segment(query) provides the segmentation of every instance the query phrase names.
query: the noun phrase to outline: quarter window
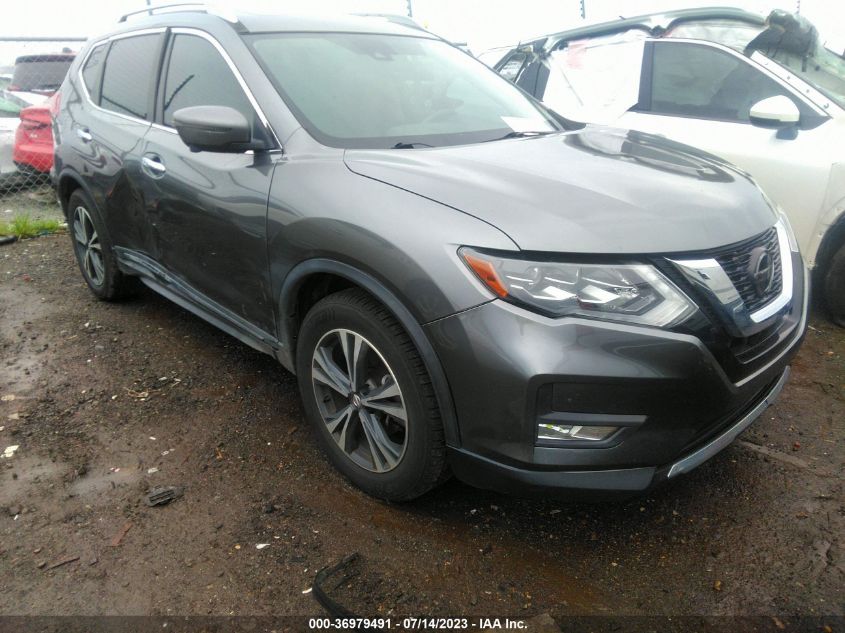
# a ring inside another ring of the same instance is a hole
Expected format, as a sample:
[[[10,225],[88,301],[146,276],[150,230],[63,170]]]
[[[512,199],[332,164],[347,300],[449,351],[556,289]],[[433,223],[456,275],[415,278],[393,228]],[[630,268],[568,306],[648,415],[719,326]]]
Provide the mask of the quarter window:
[[[104,43],[93,48],[86,61],[82,71],[82,75],[83,81],[91,99],[96,102],[99,100],[99,94],[102,77],[102,69],[107,47]]]
[[[238,110],[255,126],[255,113],[246,95],[228,65],[213,45],[202,37],[181,34],[174,37],[164,89],[162,110],[164,125],[173,126],[173,113],[182,108],[196,106],[226,106]]]
[[[791,98],[802,113],[806,111],[806,106],[793,98],[783,87],[747,62],[728,53],[705,45],[665,43],[655,42],[653,52],[653,71],[651,85],[650,104],[641,104],[640,109],[656,113],[735,122],[748,122],[751,107],[760,100],[770,97],[782,95]]]
[[[108,55],[102,82],[101,107],[119,113],[142,119],[151,119],[150,106],[152,101],[153,79],[156,73],[161,35],[157,34],[149,34],[118,39],[112,42]]]

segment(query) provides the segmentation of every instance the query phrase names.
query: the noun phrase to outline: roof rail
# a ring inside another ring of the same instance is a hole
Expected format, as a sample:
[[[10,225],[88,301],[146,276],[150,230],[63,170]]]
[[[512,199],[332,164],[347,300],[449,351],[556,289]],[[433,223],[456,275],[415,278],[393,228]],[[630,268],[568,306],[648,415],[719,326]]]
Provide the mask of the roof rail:
[[[145,14],[152,15],[156,12],[164,10],[191,11],[202,12],[220,17],[232,23],[238,23],[237,17],[203,2],[184,2],[182,3],[175,3],[149,6],[145,8],[127,13],[123,15],[119,18],[119,23],[126,22],[129,17]]]

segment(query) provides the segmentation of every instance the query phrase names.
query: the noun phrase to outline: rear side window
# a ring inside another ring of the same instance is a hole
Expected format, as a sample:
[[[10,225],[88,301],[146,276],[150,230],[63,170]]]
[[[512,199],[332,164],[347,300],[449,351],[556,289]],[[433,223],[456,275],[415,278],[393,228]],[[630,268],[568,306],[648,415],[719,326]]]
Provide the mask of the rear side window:
[[[103,44],[93,48],[86,61],[82,71],[82,78],[86,88],[90,97],[95,103],[99,101],[99,97],[102,75],[102,70],[107,46]]]
[[[182,108],[196,106],[227,106],[235,109],[242,113],[255,129],[255,113],[243,90],[228,65],[214,46],[206,40],[197,36],[179,34],[173,39],[164,88],[162,110],[163,123],[168,126],[173,126],[173,113]]]
[[[807,108],[795,99],[778,83],[745,61],[726,52],[708,46],[689,44],[655,42],[653,54],[653,68],[650,105],[639,109],[657,113],[733,122],[748,122],[751,107],[762,99],[781,95],[789,97],[803,113]]]
[[[150,119],[154,76],[157,65],[161,34],[149,34],[118,39],[113,41],[107,57],[102,83],[100,105],[104,108],[122,114],[142,119]]]

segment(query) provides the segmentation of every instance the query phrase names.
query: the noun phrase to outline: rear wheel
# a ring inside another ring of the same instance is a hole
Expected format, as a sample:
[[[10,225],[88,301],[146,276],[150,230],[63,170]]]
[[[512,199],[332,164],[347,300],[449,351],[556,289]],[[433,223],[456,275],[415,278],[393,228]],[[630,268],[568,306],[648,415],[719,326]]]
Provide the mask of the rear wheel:
[[[830,260],[824,278],[824,293],[825,301],[829,310],[832,320],[841,327],[845,327],[845,244],[842,244]]]
[[[84,279],[93,293],[101,300],[114,300],[130,294],[136,287],[137,282],[134,278],[126,276],[120,271],[102,221],[90,197],[80,188],[72,193],[68,202],[68,217],[69,231],[75,255]]]
[[[322,447],[334,465],[355,484],[371,495],[394,501],[408,500],[424,494],[443,478],[446,471],[444,434],[438,407],[429,376],[415,347],[405,331],[387,310],[366,293],[353,288],[324,298],[309,311],[301,328],[297,348],[297,373],[306,413],[316,431]]]

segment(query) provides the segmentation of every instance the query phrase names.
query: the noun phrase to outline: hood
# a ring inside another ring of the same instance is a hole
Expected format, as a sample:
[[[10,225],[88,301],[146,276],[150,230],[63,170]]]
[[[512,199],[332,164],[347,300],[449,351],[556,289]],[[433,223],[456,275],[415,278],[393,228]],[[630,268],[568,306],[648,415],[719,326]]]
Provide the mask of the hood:
[[[703,250],[734,243],[758,234],[774,224],[774,213],[750,177],[715,157],[663,138],[638,132],[589,126],[577,132],[453,147],[407,150],[348,150],[344,157],[349,170],[433,200],[485,221],[505,232],[522,250],[581,253],[638,254]]]

